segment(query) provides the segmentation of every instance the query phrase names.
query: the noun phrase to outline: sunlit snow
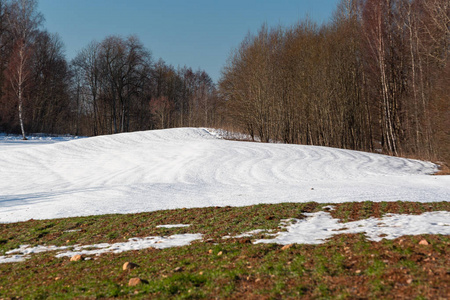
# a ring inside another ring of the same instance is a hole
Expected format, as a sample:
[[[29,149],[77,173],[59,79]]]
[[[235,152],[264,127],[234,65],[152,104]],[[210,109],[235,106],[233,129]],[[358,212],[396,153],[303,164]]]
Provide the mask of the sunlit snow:
[[[56,254],[56,257],[71,257],[78,254],[83,255],[99,255],[105,253],[119,253],[134,250],[140,250],[150,248],[163,249],[173,247],[178,247],[188,245],[192,242],[202,238],[202,234],[178,234],[165,237],[158,236],[154,236],[142,238],[131,238],[126,242],[110,244],[106,243],[90,245],[60,246],[62,247],[52,246],[42,246],[42,245],[31,247],[28,245],[23,245],[16,249],[6,252],[7,256],[0,256],[0,263],[19,262],[29,258],[31,254],[53,251],[68,250]]]
[[[368,240],[380,242],[383,239],[394,239],[406,235],[437,234],[450,235],[450,212],[443,211],[437,212],[429,212],[417,215],[388,214],[382,218],[371,218],[352,222],[340,223],[339,219],[334,219],[328,212],[304,213],[308,217],[304,219],[293,219],[285,220],[282,226],[288,230],[280,232],[277,237],[270,239],[260,239],[255,241],[255,243],[265,243],[290,244],[294,243],[303,244],[319,244],[323,243],[328,239],[336,235],[345,234],[364,233]]]
[[[305,202],[335,203],[351,201],[416,201],[423,202],[446,201],[450,200],[450,176],[431,176],[438,169],[434,163],[341,149],[300,145],[270,144],[230,141],[219,138],[217,133],[199,128],[180,128],[174,129],[137,132],[93,137],[53,143],[46,141],[0,141],[0,223],[29,220],[118,213],[134,213],[167,209],[218,206],[242,206],[262,203]]]
[[[191,225],[189,224],[166,224],[164,225],[157,225],[156,228],[177,228],[188,227]]]

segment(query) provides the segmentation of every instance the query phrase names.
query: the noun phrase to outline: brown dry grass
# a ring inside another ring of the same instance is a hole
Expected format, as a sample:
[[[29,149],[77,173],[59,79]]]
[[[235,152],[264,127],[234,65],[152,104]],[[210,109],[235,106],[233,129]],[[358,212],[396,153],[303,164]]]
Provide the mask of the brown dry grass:
[[[440,166],[440,170],[436,173],[433,175],[450,175],[450,167],[447,165],[443,163],[440,163],[439,166]]]

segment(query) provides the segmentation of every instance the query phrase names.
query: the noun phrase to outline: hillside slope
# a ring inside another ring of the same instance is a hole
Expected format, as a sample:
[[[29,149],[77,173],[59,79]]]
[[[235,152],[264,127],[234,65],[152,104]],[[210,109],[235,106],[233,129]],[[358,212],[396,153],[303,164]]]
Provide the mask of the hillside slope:
[[[204,128],[181,128],[164,130],[130,133],[95,137],[51,144],[31,144],[23,143],[19,146],[5,147],[0,143],[0,222],[10,222],[26,220],[112,213],[128,213],[187,207],[222,206],[236,206],[267,203],[316,201],[322,203],[332,203],[352,201],[416,201],[423,202],[446,201],[450,200],[450,176],[429,176],[437,170],[436,165],[426,162],[355,151],[311,146],[241,142],[222,140]]]

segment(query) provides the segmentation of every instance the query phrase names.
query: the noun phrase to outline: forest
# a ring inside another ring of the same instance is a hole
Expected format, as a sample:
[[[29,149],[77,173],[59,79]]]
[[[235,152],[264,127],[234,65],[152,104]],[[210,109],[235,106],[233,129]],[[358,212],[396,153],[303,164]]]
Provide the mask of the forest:
[[[446,0],[341,0],[331,20],[322,26],[306,18],[288,26],[270,27],[264,23],[258,32],[248,34],[225,62],[220,80],[216,85],[205,71],[171,66],[161,59],[156,60],[136,36],[108,36],[100,41],[90,41],[70,62],[65,58],[63,42],[59,36],[45,31],[43,17],[37,10],[37,0],[0,0],[0,132],[25,134],[31,132],[70,134],[87,136],[144,130],[196,126],[219,127],[248,134],[251,138],[262,141],[327,146],[450,162],[450,3]]]
[[[74,59],[67,61],[64,54],[64,46],[59,36],[42,29],[43,17],[37,10],[37,0],[18,0],[8,1],[0,0],[0,75],[0,132],[15,133],[37,132],[41,133],[85,135],[89,136],[105,134],[174,127],[205,126],[216,126],[221,118],[218,114],[220,101],[215,85],[209,75],[204,71],[185,67],[176,69],[161,59],[155,61],[150,52],[136,36],[123,37],[111,35],[98,42],[93,40],[80,50]]]
[[[227,105],[227,113],[249,134],[266,142],[274,141],[336,147],[428,159],[450,160],[450,66],[449,62],[450,44],[450,2],[445,0],[344,0],[339,3],[331,21],[322,27],[306,19],[288,28],[269,28],[263,24],[258,33],[248,35],[234,53],[225,67],[219,86],[220,95]]]

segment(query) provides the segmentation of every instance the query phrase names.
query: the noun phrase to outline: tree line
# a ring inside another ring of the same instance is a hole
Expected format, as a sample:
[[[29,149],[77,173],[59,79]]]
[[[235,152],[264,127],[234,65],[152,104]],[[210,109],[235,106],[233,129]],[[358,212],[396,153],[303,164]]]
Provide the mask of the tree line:
[[[172,127],[197,126],[213,126],[219,123],[222,118],[220,112],[222,105],[217,93],[215,85],[207,73],[201,70],[195,71],[187,67],[175,68],[162,60],[154,61],[150,52],[137,37],[108,36],[99,42],[93,41],[79,51],[76,57],[69,62],[65,58],[63,43],[57,34],[52,34],[41,28],[44,18],[37,10],[37,0],[0,0],[0,131],[22,133],[24,137],[26,132],[63,133],[71,133],[77,135],[94,135]]]
[[[43,27],[44,18],[37,10],[37,0],[0,0],[0,131],[22,133],[25,138],[25,132],[66,133],[89,136],[141,130],[196,126],[223,127],[244,132],[265,142],[272,141],[326,146],[450,161],[450,63],[450,3],[446,0],[341,0],[331,21],[321,26],[307,19],[289,27],[269,27],[264,24],[256,34],[249,34],[232,54],[223,69],[222,76],[217,87],[205,71],[168,65],[162,59],[156,60],[137,37],[108,36],[101,41],[91,41],[70,61],[66,61],[63,43],[58,35],[47,32]]]
[[[99,42],[91,42],[88,46],[81,50],[71,63],[71,67],[74,77],[74,101],[76,105],[75,132],[81,132],[93,135],[172,127],[201,126],[211,126],[219,121],[220,100],[213,81],[205,71],[194,71],[190,68],[185,67],[176,69],[166,64],[163,60],[153,61],[150,53],[135,36],[124,38],[117,36],[110,36]]]
[[[273,141],[329,146],[368,151],[376,151],[396,155],[407,155],[430,159],[440,158],[450,160],[450,101],[450,66],[449,62],[450,36],[450,3],[446,0],[341,0],[331,21],[321,27],[309,20],[304,20],[291,27],[279,27],[271,28],[264,24],[256,34],[249,34],[234,52],[225,67],[219,84],[221,97],[226,99],[228,114],[239,129],[266,142]]]

